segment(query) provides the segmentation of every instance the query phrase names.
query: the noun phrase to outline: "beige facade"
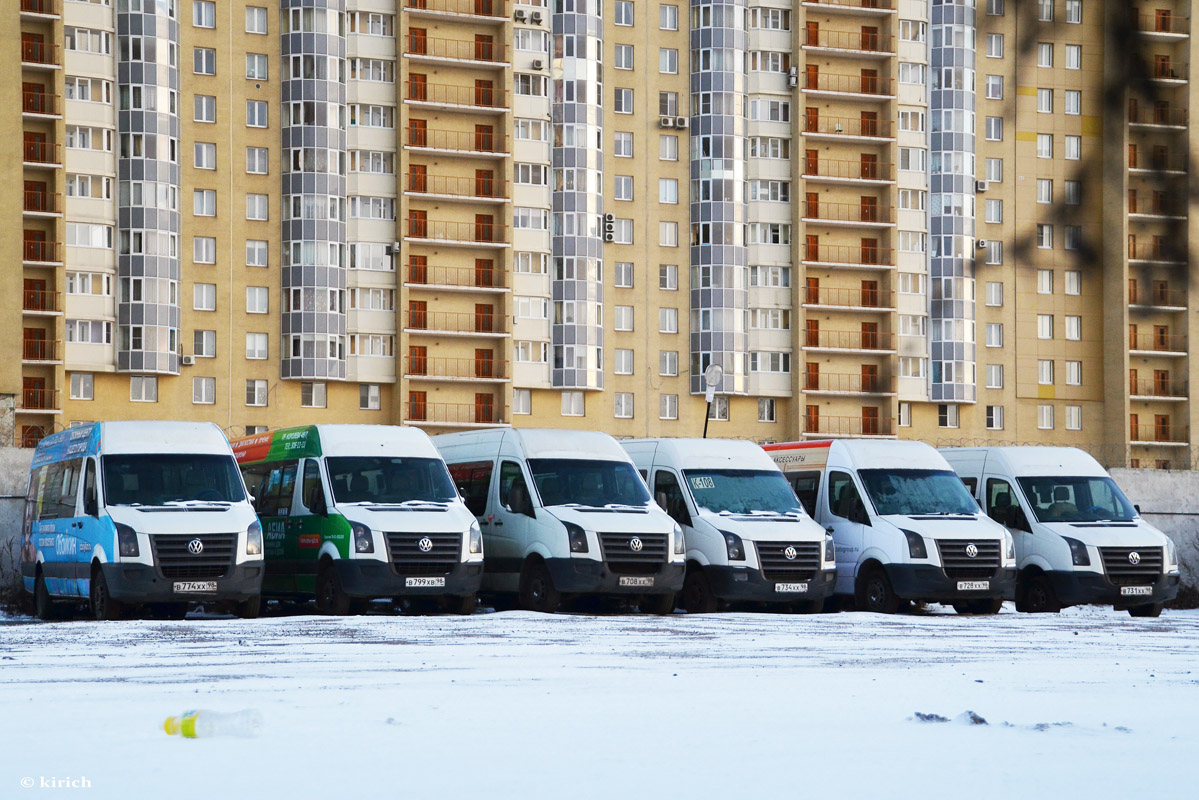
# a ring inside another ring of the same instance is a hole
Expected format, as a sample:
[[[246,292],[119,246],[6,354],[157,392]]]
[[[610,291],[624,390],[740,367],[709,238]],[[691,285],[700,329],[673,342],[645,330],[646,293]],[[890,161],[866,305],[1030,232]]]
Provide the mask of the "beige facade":
[[[310,422],[370,422],[418,425],[434,432],[497,424],[600,429],[618,436],[698,435],[706,404],[691,381],[699,332],[708,332],[707,273],[692,265],[706,235],[692,209],[708,198],[706,144],[694,130],[712,53],[693,48],[693,27],[708,25],[711,6],[653,0],[605,3],[593,72],[603,92],[599,139],[604,242],[599,272],[602,382],[580,389],[556,379],[578,309],[562,260],[562,189],[573,179],[562,163],[562,58],[576,45],[554,40],[554,6],[490,0],[330,0],[343,17],[345,100],[330,123],[345,129],[344,174],[345,286],[328,300],[346,319],[344,380],[282,380],[283,316],[308,301],[283,290],[283,221],[308,212],[284,198],[284,173],[305,172],[304,154],[281,146],[282,126],[308,111],[284,100],[283,82],[309,68],[282,49],[292,3],[177,1],[177,142],[180,279],[170,300],[179,307],[178,374],[118,370],[122,302],[138,288],[121,276],[120,207],[132,190],[118,172],[125,98],[119,79],[121,1],[21,0],[0,51],[22,78],[7,147],[22,147],[23,193],[1,201],[0,250],[24,266],[9,273],[5,314],[22,317],[21,334],[0,342],[2,411],[21,444],[76,421],[121,418],[209,419],[231,434]],[[744,154],[717,166],[743,181],[745,263],[730,269],[732,289],[745,292],[748,380],[715,402],[708,435],[775,441],[832,436],[911,437],[938,443],[996,441],[1077,444],[1116,464],[1191,466],[1189,265],[1192,240],[1188,154],[1193,150],[1190,7],[1184,0],[1158,0],[1132,14],[1124,3],[992,0],[958,4],[967,23],[947,31],[925,0],[751,1],[740,17]],[[952,197],[933,193],[938,136],[952,128],[939,99],[938,51],[950,38],[973,48],[973,110],[966,115],[975,183]],[[951,217],[969,217],[970,249],[959,286],[973,295],[946,320],[940,280],[929,273],[937,230]],[[974,345],[953,368],[930,361],[946,339]],[[970,383],[969,400],[937,401],[940,380]]]

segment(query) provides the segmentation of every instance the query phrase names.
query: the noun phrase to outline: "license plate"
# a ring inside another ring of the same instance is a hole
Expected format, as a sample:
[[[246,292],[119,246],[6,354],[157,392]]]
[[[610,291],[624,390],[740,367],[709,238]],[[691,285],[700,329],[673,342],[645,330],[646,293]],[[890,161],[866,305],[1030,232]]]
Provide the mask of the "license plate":
[[[988,590],[990,587],[990,581],[959,581],[956,588],[960,591],[971,591]]]
[[[626,587],[652,587],[654,584],[654,577],[619,577],[619,586]]]
[[[410,577],[405,579],[405,586],[411,588],[445,587],[445,577]]]
[[[217,592],[217,581],[199,581],[197,582],[173,582],[173,591],[177,593],[194,593]]]
[[[775,589],[776,593],[803,593],[808,591],[808,583],[775,583]]]
[[[1147,596],[1152,594],[1152,586],[1123,586],[1121,589],[1121,595],[1128,596]]]

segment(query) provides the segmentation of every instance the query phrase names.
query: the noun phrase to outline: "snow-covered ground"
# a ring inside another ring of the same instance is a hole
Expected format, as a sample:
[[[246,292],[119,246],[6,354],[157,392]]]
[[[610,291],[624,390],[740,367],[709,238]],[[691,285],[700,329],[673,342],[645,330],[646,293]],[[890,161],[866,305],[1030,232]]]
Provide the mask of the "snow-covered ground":
[[[996,618],[960,617],[948,612],[886,617],[855,613],[808,616],[744,614],[656,617],[480,613],[468,618],[371,615],[353,618],[290,617],[44,624],[0,618],[0,798],[70,795],[97,798],[280,798],[741,798],[858,798],[1123,797],[1180,796],[1199,743],[1199,612],[1166,612],[1159,620],[1139,620],[1106,609],[1075,609],[1051,616],[1017,615],[1008,607]],[[266,726],[257,739],[182,740],[162,732],[162,718],[189,709],[260,709]],[[22,788],[22,779],[87,779],[90,789]],[[985,727],[955,720],[969,709],[987,720]],[[918,722],[916,712],[946,716],[947,722]]]

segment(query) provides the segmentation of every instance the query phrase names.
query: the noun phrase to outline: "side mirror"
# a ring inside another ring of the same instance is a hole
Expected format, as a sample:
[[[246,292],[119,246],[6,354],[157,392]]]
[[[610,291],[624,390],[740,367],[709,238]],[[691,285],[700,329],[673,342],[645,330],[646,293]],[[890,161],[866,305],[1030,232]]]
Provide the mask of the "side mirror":
[[[526,494],[524,498],[520,512],[531,518],[536,519],[535,511],[531,497]]]
[[[870,520],[863,503],[859,498],[854,503],[851,509],[850,516],[850,520],[856,523],[863,524],[867,526],[871,526]]]
[[[98,503],[96,497],[92,496],[93,497],[85,497],[84,504],[84,514],[93,517],[98,517]]]
[[[1139,505],[1140,504],[1134,504],[1134,510],[1135,510],[1137,514],[1141,514],[1141,509]]]
[[[1006,526],[1010,528],[1030,532],[1030,527],[1026,516],[1022,509],[1018,506],[1013,505],[1009,509]]]

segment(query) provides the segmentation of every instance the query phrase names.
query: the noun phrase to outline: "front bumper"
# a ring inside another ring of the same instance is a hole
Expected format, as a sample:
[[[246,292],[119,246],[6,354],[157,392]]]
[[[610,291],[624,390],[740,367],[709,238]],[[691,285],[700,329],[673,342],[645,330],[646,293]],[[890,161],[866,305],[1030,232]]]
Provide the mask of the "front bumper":
[[[651,576],[617,574],[609,571],[607,563],[591,559],[575,558],[552,558],[546,560],[555,590],[570,594],[612,595],[660,595],[681,592],[685,575],[685,564],[681,562],[664,562],[659,572]],[[620,586],[620,578],[638,578],[649,577],[653,579],[652,586]]]
[[[778,592],[775,585],[784,582],[766,579],[759,568],[724,566],[709,566],[702,569],[708,578],[715,596],[721,600],[732,602],[776,602],[783,603],[821,600],[832,595],[835,585],[836,569],[817,571],[806,583],[807,592]]]
[[[179,581],[161,576],[155,567],[143,564],[105,563],[101,567],[110,595],[116,600],[127,603],[165,603],[202,602],[215,600],[232,601],[246,601],[259,596],[264,572],[263,561],[254,561],[234,565],[224,577],[215,580],[216,592],[176,592],[173,585]]]
[[[396,574],[388,562],[364,559],[338,559],[333,562],[344,593],[355,598],[370,598],[412,596],[462,596],[474,594],[479,590],[483,572],[483,562],[460,562],[444,579],[444,586],[426,586],[416,587],[406,585],[407,578],[443,577],[443,576],[409,576]]]
[[[888,564],[885,570],[897,596],[903,599],[921,602],[956,602],[1009,596],[1014,590],[1017,572],[1015,568],[999,568],[988,579],[967,579],[972,582],[986,580],[990,583],[986,590],[958,590],[959,581],[968,580],[948,577],[939,565]]]
[[[1049,579],[1059,602],[1064,606],[1088,604],[1110,605],[1119,609],[1173,600],[1179,591],[1180,575],[1162,573],[1151,583],[1142,583],[1137,586],[1151,586],[1151,595],[1121,595],[1121,586],[1111,583],[1104,574],[1092,572],[1052,571],[1045,573]]]

